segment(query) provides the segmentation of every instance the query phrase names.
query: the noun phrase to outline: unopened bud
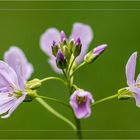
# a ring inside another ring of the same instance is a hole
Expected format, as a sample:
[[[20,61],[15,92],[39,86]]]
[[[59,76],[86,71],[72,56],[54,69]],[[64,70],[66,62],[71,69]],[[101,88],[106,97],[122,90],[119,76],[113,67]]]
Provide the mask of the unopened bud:
[[[75,57],[79,56],[80,52],[81,52],[81,48],[82,46],[80,38],[78,38],[75,43],[74,47],[73,48],[73,54]]]
[[[63,31],[61,31],[60,34],[61,43],[62,41],[63,43],[66,42],[67,38],[65,32]]]
[[[54,40],[53,43],[51,47],[52,47],[52,53],[55,57],[59,48],[57,44],[56,46],[56,42]]]
[[[67,65],[65,57],[61,50],[59,49],[56,56],[56,61],[57,67],[61,69],[65,69]]]
[[[102,45],[101,45],[95,48],[87,54],[85,55],[84,60],[84,61],[88,63],[92,63],[99,55],[103,53],[107,46],[108,45],[104,44]]]
[[[69,60],[71,56],[71,53],[69,48],[67,47],[69,46],[64,45],[63,48],[63,53],[64,53],[67,60]]]

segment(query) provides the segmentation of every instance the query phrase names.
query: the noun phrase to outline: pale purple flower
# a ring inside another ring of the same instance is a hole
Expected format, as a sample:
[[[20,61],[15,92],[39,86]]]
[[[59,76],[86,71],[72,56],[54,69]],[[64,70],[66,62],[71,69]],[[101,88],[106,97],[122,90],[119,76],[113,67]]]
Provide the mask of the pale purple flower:
[[[134,80],[135,76],[135,72],[136,64],[137,52],[134,52],[130,57],[126,65],[126,73],[127,83],[129,87],[128,86],[128,90],[130,90],[133,94],[134,99],[135,97],[136,104],[139,108],[140,106],[140,73],[138,76],[135,82],[135,78]]]
[[[70,100],[70,104],[73,109],[73,110],[75,114],[76,118],[80,119],[82,118],[86,118],[90,116],[91,114],[91,110],[90,106],[92,102],[93,103],[94,101],[92,96],[90,92],[82,90],[77,90],[71,95]]]
[[[43,33],[40,39],[40,44],[41,48],[49,57],[49,62],[55,72],[59,73],[63,72],[56,66],[55,58],[52,54],[51,45],[52,47],[53,41],[55,41],[57,45],[60,42],[64,40],[67,40],[65,33],[63,32],[60,33],[56,28],[50,28],[48,29],[47,29],[45,33]],[[73,39],[75,41],[79,38],[80,38],[82,46],[80,55],[77,58],[77,62],[80,63],[83,59],[85,55],[87,52],[89,45],[92,40],[93,36],[92,29],[88,25],[80,23],[74,23],[73,25],[72,32],[69,38],[69,40]]]
[[[100,45],[93,49],[93,54],[97,56],[98,56],[102,53],[103,53],[106,48],[107,48],[107,44],[103,44],[101,45]]]
[[[20,104],[22,102],[23,102],[26,96],[25,89],[25,85],[27,80],[31,75],[33,71],[33,67],[32,66],[27,60],[23,52],[19,48],[15,47],[11,47],[5,54],[4,57],[4,61],[0,61],[0,114],[2,115],[1,118],[8,118],[13,112]]]

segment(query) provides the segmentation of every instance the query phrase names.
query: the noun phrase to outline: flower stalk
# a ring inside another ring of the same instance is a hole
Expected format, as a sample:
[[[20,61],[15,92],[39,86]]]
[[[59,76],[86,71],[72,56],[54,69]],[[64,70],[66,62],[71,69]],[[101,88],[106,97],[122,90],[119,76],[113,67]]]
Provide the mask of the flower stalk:
[[[57,117],[64,121],[72,127],[75,132],[77,129],[75,125],[69,120],[61,114],[59,113],[55,110],[42,99],[40,98],[36,98],[37,101],[47,110]]]

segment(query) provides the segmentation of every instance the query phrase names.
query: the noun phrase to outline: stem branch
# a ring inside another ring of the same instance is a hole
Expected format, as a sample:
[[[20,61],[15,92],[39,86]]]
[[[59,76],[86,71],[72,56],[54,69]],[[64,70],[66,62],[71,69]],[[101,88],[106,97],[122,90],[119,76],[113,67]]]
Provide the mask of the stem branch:
[[[92,106],[96,105],[105,101],[113,99],[118,97],[118,94],[116,94],[111,96],[110,96],[99,100],[95,102],[90,106]]]
[[[60,100],[54,98],[43,96],[37,95],[38,98],[46,99],[47,100],[54,101],[63,105],[65,105],[65,106],[70,108],[69,104],[67,104],[63,102]]]
[[[36,99],[44,108],[45,106],[45,110],[46,109],[54,115],[56,116],[67,123],[68,124],[76,131],[78,129],[76,127],[72,122],[62,115],[55,110],[42,99],[40,98],[36,98]]]
[[[72,73],[70,76],[71,78],[77,70],[82,67],[87,63],[85,61],[83,62],[79,65],[77,67]]]
[[[49,80],[56,80],[60,81],[66,85],[67,85],[67,82],[62,79],[58,77],[49,77],[45,78],[41,80],[40,79],[41,83],[42,83]]]

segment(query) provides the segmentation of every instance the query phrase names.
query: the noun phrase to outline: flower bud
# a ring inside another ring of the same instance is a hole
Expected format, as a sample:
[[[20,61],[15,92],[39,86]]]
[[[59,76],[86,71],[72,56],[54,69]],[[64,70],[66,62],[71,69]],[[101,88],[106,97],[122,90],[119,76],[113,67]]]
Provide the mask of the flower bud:
[[[26,86],[28,89],[32,89],[33,90],[39,88],[41,85],[41,81],[38,79],[36,78],[32,80],[27,82]]]
[[[56,46],[56,42],[54,40],[53,43],[51,47],[52,47],[52,53],[55,57],[59,48],[57,44]]]
[[[84,60],[84,61],[88,63],[92,63],[99,55],[103,53],[107,46],[108,45],[104,44],[102,45],[101,45],[95,48],[87,54],[85,55]]]
[[[66,59],[69,60],[71,56],[71,53],[69,48],[67,47],[69,46],[64,45],[63,48],[63,50],[62,50],[65,55]]]
[[[56,61],[57,67],[61,69],[65,69],[67,65],[65,57],[61,50],[59,49],[56,56]]]
[[[72,53],[72,50],[75,44],[73,39],[71,39],[69,43],[69,48]]]
[[[64,31],[61,31],[60,34],[60,39],[62,43],[65,43],[67,39],[67,38]]]
[[[74,46],[72,50],[73,54],[75,57],[79,56],[80,52],[81,52],[81,48],[82,46],[80,38],[79,37],[76,41]]]
[[[119,100],[123,100],[128,99],[132,97],[132,93],[129,89],[128,91],[128,88],[121,88],[123,89],[119,89],[118,92],[118,98]]]

